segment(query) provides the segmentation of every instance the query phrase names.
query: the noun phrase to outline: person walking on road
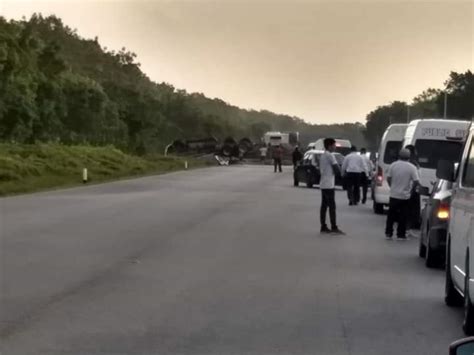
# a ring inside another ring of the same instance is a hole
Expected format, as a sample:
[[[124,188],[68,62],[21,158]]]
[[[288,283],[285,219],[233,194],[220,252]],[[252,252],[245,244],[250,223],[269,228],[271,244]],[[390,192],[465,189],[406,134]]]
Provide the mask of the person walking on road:
[[[361,174],[366,170],[365,166],[364,161],[361,156],[357,152],[355,146],[351,146],[351,153],[345,157],[342,166],[342,172],[343,176],[346,181],[348,200],[349,198],[349,205],[357,205],[360,200],[360,178]]]
[[[399,160],[393,163],[389,168],[387,174],[387,181],[390,188],[390,195],[389,210],[387,218],[385,231],[386,239],[392,240],[392,238],[394,223],[397,222],[397,240],[407,240],[406,231],[407,215],[410,207],[409,202],[412,192],[419,185],[419,177],[418,172],[415,166],[409,162],[410,156],[410,151],[406,149],[402,149],[399,154]]]
[[[278,172],[277,171],[277,167],[280,174],[282,171],[282,161],[283,151],[280,145],[274,147],[272,153],[273,160],[274,162],[274,173]]]
[[[360,149],[360,154],[364,162],[364,165],[365,171],[361,173],[360,184],[361,182],[362,192],[362,204],[365,204],[367,199],[367,194],[369,182],[371,178],[374,167],[372,162],[368,156],[367,158],[367,152],[365,148]]]
[[[407,229],[420,229],[421,213],[421,203],[420,199],[421,199],[420,195],[417,190],[413,190],[410,199],[409,203],[410,207],[410,213],[408,217],[407,224]],[[410,150],[410,157],[409,161],[417,168],[418,172],[420,167],[418,160],[416,149],[414,145],[408,145],[404,148]]]
[[[320,179],[321,201],[320,213],[321,233],[345,234],[337,227],[336,214],[335,191],[335,178],[336,174],[340,174],[339,166],[333,153],[336,148],[336,141],[331,138],[326,138],[324,141],[325,152],[321,155],[319,164],[320,166]],[[326,223],[326,216],[328,208],[330,217],[331,229],[329,229]]]
[[[303,156],[298,147],[299,146],[296,146],[292,154],[292,158],[293,164],[294,169],[296,169],[299,162],[302,160]]]
[[[267,155],[267,147],[265,146],[263,146],[259,149],[260,153],[260,159],[262,163],[264,163]]]

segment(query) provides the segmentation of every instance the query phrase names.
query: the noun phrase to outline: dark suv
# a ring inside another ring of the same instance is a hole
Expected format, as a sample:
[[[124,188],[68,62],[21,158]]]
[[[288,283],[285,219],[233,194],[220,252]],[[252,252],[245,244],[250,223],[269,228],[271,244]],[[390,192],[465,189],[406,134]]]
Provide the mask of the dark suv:
[[[300,182],[301,183],[305,183],[308,188],[312,188],[314,185],[318,185],[320,181],[320,177],[319,160],[324,151],[318,150],[308,150],[304,155],[303,159],[294,171],[293,178],[294,176],[294,186],[298,186]],[[334,155],[338,164],[341,168],[344,158],[342,154],[335,152]],[[336,186],[342,186],[342,180],[341,176],[336,176],[335,182]]]

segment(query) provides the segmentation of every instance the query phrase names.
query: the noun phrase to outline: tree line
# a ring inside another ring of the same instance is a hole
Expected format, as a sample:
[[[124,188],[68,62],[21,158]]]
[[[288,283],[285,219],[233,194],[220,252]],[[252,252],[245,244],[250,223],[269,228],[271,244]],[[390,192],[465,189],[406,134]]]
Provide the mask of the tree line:
[[[167,144],[176,139],[182,140],[212,136],[221,139],[230,136],[238,138],[247,137],[257,142],[266,131],[299,131],[303,144],[328,135],[348,138],[360,146],[365,143],[363,124],[313,125],[293,116],[278,114],[264,110],[245,110],[229,104],[217,98],[211,99],[200,93],[188,93],[169,84],[152,82],[141,70],[136,54],[124,48],[118,51],[108,49],[100,46],[98,38],[85,39],[55,16],[44,17],[35,13],[30,19],[10,20],[0,17],[0,140],[19,143],[56,142],[67,144],[112,145],[133,153],[143,154],[149,152],[161,151]]]
[[[369,113],[366,117],[366,128],[365,135],[370,147],[376,150],[385,130],[391,123],[405,123],[418,118],[443,118],[445,113],[445,98],[447,103],[446,118],[453,119],[470,120],[474,118],[474,74],[469,70],[464,73],[451,72],[445,83],[445,90],[439,89],[429,88],[414,98],[411,104],[401,101],[395,101],[387,105],[380,106]]]

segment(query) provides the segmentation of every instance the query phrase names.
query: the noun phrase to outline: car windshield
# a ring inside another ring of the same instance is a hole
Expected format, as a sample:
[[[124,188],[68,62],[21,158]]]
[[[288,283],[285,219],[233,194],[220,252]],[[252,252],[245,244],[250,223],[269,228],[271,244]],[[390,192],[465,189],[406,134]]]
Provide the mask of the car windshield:
[[[438,163],[441,160],[447,160],[454,163],[459,161],[462,151],[463,143],[458,141],[424,140],[420,139],[416,141],[415,146],[418,157],[418,162],[421,168],[433,169],[437,169]]]
[[[387,164],[391,164],[398,159],[398,155],[402,146],[402,141],[388,141],[386,144],[383,163]]]

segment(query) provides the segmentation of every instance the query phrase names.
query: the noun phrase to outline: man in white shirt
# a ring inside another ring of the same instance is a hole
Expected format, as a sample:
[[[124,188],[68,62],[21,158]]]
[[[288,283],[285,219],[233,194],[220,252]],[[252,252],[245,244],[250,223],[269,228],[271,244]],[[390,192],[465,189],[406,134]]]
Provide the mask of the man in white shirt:
[[[336,174],[340,174],[339,166],[333,154],[336,147],[336,143],[334,139],[330,138],[326,138],[324,141],[325,151],[321,156],[319,161],[320,175],[321,204],[320,213],[321,233],[345,234],[338,228],[336,221],[335,187],[335,178]],[[329,229],[326,223],[326,213],[328,208],[329,210],[331,229]]]
[[[355,146],[351,146],[351,153],[345,157],[343,162],[342,169],[342,173],[346,181],[347,193],[349,201],[349,205],[357,205],[360,200],[360,181],[361,173],[366,171],[365,163],[361,156],[357,152]]]
[[[387,181],[390,187],[390,200],[385,232],[387,239],[391,240],[392,238],[394,222],[397,222],[397,240],[406,240],[406,227],[408,211],[410,207],[409,201],[413,191],[419,183],[419,177],[417,169],[414,165],[409,162],[410,156],[410,151],[406,149],[402,149],[399,154],[399,160],[393,163],[390,167],[387,174]]]
[[[361,175],[361,181],[360,179],[362,190],[362,204],[365,204],[367,199],[367,194],[369,182],[371,177],[372,173],[374,167],[372,162],[368,156],[367,157],[367,152],[365,148],[360,149],[360,154],[364,162],[364,166],[365,170]]]

